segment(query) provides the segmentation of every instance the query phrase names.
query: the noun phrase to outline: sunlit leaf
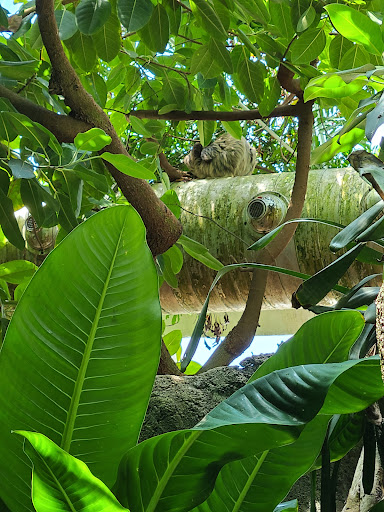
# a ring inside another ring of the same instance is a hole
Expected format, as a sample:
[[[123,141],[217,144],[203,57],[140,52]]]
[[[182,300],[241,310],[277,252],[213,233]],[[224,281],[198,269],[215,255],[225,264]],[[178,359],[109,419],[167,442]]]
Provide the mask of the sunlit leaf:
[[[136,178],[151,180],[156,178],[153,172],[147,169],[126,155],[122,154],[113,154],[108,152],[104,152],[101,156],[101,158],[110,163],[115,167],[121,172]]]
[[[354,42],[361,44],[371,53],[381,55],[384,49],[384,43],[381,35],[380,26],[376,23],[367,15],[347,5],[341,4],[331,4],[324,7],[329,15],[333,25],[341,35]]]
[[[353,48],[353,43],[346,38],[338,34],[332,40],[329,46],[329,55],[330,61],[332,66],[337,69],[341,69],[340,66],[341,61],[346,52],[352,48]]]
[[[86,132],[81,133],[77,134],[74,140],[74,144],[78,150],[95,152],[102,149],[111,142],[111,137],[105,133],[103,129],[97,128],[92,128]]]
[[[32,483],[32,501],[36,512],[50,512],[54,510],[73,512],[81,512],[86,507],[89,512],[122,512],[127,510],[120,505],[114,496],[104,483],[93,475],[85,463],[63,450],[44,435],[38,433],[18,430],[13,432],[24,437],[28,441],[25,445],[25,451],[33,464]]]
[[[30,279],[37,270],[37,266],[33,263],[29,261],[23,260],[14,260],[6,263],[0,264],[0,279],[2,279],[8,283],[14,284],[18,284],[22,283],[26,279]]]
[[[324,50],[326,42],[326,37],[323,28],[317,28],[315,29],[311,29],[306,31],[294,40],[290,48],[293,64],[308,64],[319,56],[322,51]]]
[[[182,331],[180,330],[173,330],[167,334],[163,335],[163,340],[171,356],[175,354],[179,349],[181,344],[182,336]]]

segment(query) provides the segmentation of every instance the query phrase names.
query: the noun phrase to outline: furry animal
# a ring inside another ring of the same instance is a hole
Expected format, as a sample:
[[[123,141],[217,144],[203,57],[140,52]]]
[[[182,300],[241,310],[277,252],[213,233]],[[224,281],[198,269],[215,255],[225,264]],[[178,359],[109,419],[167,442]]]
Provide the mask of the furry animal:
[[[257,156],[256,150],[250,146],[250,145],[243,136],[240,140],[234,138],[229,133],[224,133],[204,148],[200,143],[196,143],[190,153],[184,158],[184,162],[192,174],[199,178],[214,178],[230,176],[242,176],[251,174],[255,168]]]

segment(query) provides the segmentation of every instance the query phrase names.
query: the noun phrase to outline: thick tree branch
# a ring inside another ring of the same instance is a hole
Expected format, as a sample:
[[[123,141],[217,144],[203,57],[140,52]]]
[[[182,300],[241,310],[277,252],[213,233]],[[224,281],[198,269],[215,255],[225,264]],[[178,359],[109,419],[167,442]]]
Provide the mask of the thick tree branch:
[[[125,115],[132,115],[139,118],[154,119],[177,120],[175,121],[190,120],[213,120],[224,121],[247,120],[253,120],[279,117],[300,116],[304,108],[302,102],[298,102],[297,104],[276,107],[269,115],[265,116],[261,115],[258,109],[251,110],[221,111],[193,111],[189,113],[182,111],[172,111],[165,114],[160,114],[155,110],[134,110]]]
[[[72,142],[77,134],[88,130],[92,127],[86,123],[69,116],[64,115],[60,115],[34,103],[27,99],[22,97],[1,85],[0,86],[0,97],[7,98],[17,110],[27,116],[33,121],[38,122],[52,132],[60,142]]]
[[[260,314],[267,280],[268,272],[261,270],[254,270],[247,301],[244,311],[237,325],[233,328],[200,370],[199,373],[218,366],[228,365],[245,350],[250,346],[257,329]],[[302,112],[299,118],[297,155],[295,179],[290,202],[284,221],[300,217],[304,203],[307,187],[312,137],[313,116],[312,109],[312,101],[306,104],[302,103]],[[285,249],[295,232],[297,224],[290,224],[265,248],[258,260],[259,263],[273,264],[275,259]]]
[[[158,375],[182,375],[182,373],[171,356],[163,340],[162,339],[161,346],[161,351],[159,365],[157,372]]]
[[[80,80],[65,54],[59,37],[54,14],[54,0],[37,0],[36,7],[41,35],[52,65],[52,71],[51,82],[60,87],[61,92],[67,104],[76,118],[92,126],[101,128],[112,138],[112,142],[105,150],[115,153],[120,153],[129,156],[125,148],[115,131],[108,117],[103,110],[85,90],[82,85]],[[141,216],[147,229],[147,240],[152,253],[156,255],[164,252],[176,242],[182,231],[181,225],[171,212],[157,197],[150,186],[146,181],[133,178],[122,173],[111,165],[107,166],[127,200],[135,207]]]

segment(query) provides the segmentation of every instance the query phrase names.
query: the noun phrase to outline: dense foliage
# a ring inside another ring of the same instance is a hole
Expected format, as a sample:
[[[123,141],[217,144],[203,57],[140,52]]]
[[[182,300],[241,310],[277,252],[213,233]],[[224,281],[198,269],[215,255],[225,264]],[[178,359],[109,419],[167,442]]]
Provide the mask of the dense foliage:
[[[247,134],[259,149],[261,172],[291,169],[297,140],[296,128],[303,101],[313,105],[316,120],[312,163],[319,165],[379,135],[382,127],[383,51],[383,9],[380,1],[337,3],[333,2],[241,0],[153,0],[86,0],[56,3],[54,17],[64,52],[55,51],[55,22],[48,16],[54,5],[47,0],[26,3],[13,18],[1,6],[0,23],[5,35],[0,41],[0,222],[4,239],[23,251],[25,243],[13,212],[26,205],[32,217],[31,231],[59,227],[58,245],[37,272],[32,262],[14,261],[0,266],[2,333],[6,330],[2,303],[20,300],[0,352],[0,494],[5,511],[52,510],[121,510],[126,506],[133,512],[216,512],[220,510],[294,510],[297,504],[279,504],[297,478],[331,460],[338,460],[358,442],[367,423],[361,411],[384,395],[378,356],[362,359],[375,340],[375,290],[365,286],[370,276],[351,290],[337,288],[344,294],[331,312],[317,305],[357,257],[374,262],[381,256],[382,234],[381,202],[335,236],[330,248],[349,250],[316,276],[301,276],[305,281],[295,294],[296,304],[319,313],[253,375],[250,383],[217,407],[194,429],[169,433],[136,445],[157,368],[161,341],[161,321],[157,272],[174,287],[183,259],[177,245],[157,257],[157,270],[146,242],[143,222],[131,203],[130,189],[144,190],[149,202],[137,204],[148,234],[152,225],[144,215],[155,197],[147,183],[161,179],[169,190],[169,181],[159,162],[163,150],[176,167],[197,135],[204,145],[222,128],[238,138]],[[176,238],[180,247],[218,271],[217,281],[227,270],[204,247],[186,237]],[[181,208],[172,189],[162,199],[178,217]],[[201,320],[183,364],[187,367],[203,325]],[[251,248],[257,251],[271,242],[282,225]],[[369,167],[381,190],[381,167]],[[259,129],[265,128],[266,117],[276,144]],[[371,240],[379,244],[379,253],[365,246]],[[33,464],[32,503],[29,491]],[[367,307],[363,315],[354,309]]]

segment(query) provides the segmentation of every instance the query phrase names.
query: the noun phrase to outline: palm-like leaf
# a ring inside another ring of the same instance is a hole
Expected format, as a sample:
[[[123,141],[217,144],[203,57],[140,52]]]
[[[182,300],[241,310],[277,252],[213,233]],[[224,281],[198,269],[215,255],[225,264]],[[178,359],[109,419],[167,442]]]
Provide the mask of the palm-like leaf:
[[[25,450],[33,464],[32,495],[33,504],[37,512],[120,512],[127,511],[118,502],[107,486],[92,474],[86,464],[67,453],[42,434],[32,432],[19,431],[15,432],[24,436],[28,441],[25,446]]]
[[[380,374],[378,357],[366,360],[345,362],[337,364],[315,364],[284,369],[269,374],[245,386],[219,405],[194,429],[170,433],[150,439],[131,449],[123,459],[119,471],[119,478],[114,490],[117,498],[133,512],[184,512],[191,510],[205,500],[212,490],[219,472],[227,463],[278,448],[293,443],[303,430],[305,424],[310,422],[316,415],[329,416],[338,412],[345,413],[355,412],[365,408],[384,394],[384,387]],[[317,456],[317,448],[310,455],[305,464],[310,466]]]
[[[87,463],[94,474],[108,485],[114,482],[120,457],[136,443],[157,368],[160,348],[161,320],[156,271],[145,238],[145,229],[139,216],[132,207],[120,206],[100,212],[75,229],[48,257],[35,275],[23,296],[10,324],[0,357],[0,496],[14,512],[30,510],[30,464],[22,449],[22,439],[10,433],[16,429],[41,432],[65,450]]]

